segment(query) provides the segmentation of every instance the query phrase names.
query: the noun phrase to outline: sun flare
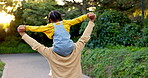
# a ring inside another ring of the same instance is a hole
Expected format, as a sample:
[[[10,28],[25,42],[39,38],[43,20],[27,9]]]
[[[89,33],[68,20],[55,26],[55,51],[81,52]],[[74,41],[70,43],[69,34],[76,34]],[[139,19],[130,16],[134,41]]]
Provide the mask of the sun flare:
[[[13,21],[14,17],[14,16],[11,15],[6,13],[7,12],[0,12],[0,22],[1,24],[10,23],[12,19]]]

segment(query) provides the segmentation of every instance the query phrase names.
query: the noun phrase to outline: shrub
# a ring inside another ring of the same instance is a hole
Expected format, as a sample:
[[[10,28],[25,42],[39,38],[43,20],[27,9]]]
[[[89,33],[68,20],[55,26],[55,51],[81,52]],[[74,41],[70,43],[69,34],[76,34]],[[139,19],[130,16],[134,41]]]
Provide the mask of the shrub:
[[[97,16],[98,16],[95,22],[95,25],[91,39],[87,46],[90,47],[101,47],[110,46],[119,45],[117,44],[127,46],[133,45],[136,45],[138,41],[138,40],[141,36],[141,28],[143,28],[135,23],[132,23],[129,18],[120,13],[116,12],[118,11],[111,10],[107,10],[109,11],[106,11],[101,14],[96,12]],[[85,21],[81,26],[80,34],[82,32],[87,25],[87,24]]]
[[[2,77],[2,75],[5,63],[4,65],[4,63],[0,61],[0,77]]]
[[[139,39],[138,45],[140,46],[144,46],[148,47],[148,15],[144,22],[144,26],[141,31],[142,31],[142,38]]]
[[[13,36],[9,36],[5,37],[5,42],[4,40],[1,44],[0,42],[0,46],[11,47],[16,47],[19,43],[21,39],[19,38],[21,37]]]
[[[13,47],[1,46],[0,49],[0,54],[13,53],[31,53],[36,51],[33,51],[29,45],[25,43],[19,43],[18,46]]]

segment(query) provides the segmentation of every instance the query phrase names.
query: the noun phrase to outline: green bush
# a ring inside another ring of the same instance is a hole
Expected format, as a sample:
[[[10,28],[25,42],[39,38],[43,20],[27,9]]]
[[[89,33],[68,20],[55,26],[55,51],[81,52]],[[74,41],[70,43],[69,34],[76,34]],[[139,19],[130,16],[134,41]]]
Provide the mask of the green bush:
[[[2,75],[5,63],[4,65],[4,63],[0,61],[0,77],[2,77]]]
[[[141,36],[141,28],[143,28],[135,23],[132,23],[129,18],[118,12],[113,10],[108,10],[106,11],[101,14],[102,13],[97,13],[97,10],[96,12],[97,16],[98,16],[96,20],[95,21],[95,25],[91,39],[87,46],[95,48],[96,47],[102,47],[118,45],[118,44],[121,45],[128,46],[133,45],[137,45],[137,43],[139,39]],[[82,32],[87,25],[87,23],[85,22],[81,25],[81,29],[80,32]]]
[[[13,53],[30,53],[35,52],[35,51],[31,49],[31,48],[28,44],[24,43],[19,43],[18,46],[12,47],[8,46],[10,47],[6,46],[1,46],[0,49],[0,54]]]
[[[141,31],[142,31],[142,38],[139,39],[139,44],[138,42],[139,46],[144,46],[148,47],[148,15],[144,22],[144,26]]]
[[[108,22],[113,23],[119,23],[120,26],[124,26],[124,24],[131,23],[130,19],[122,14],[123,13],[120,13],[115,10],[105,10],[98,18],[97,20],[100,21],[101,24],[104,24]]]
[[[16,47],[19,43],[21,39],[19,38],[21,37],[13,36],[7,36],[6,38],[5,36],[5,41],[1,42],[0,45],[0,46],[11,47]]]
[[[146,47],[141,48],[139,47],[133,47],[115,46],[117,47],[103,48],[89,49],[85,48],[85,49],[82,53],[82,59],[83,73],[85,73],[87,75],[92,77],[93,78],[147,78],[148,76],[148,48]]]
[[[15,36],[8,36],[4,39],[6,40],[0,43],[0,54],[11,53],[25,53],[36,52],[32,50],[30,46],[26,43],[22,42],[24,41],[20,39],[22,38]]]

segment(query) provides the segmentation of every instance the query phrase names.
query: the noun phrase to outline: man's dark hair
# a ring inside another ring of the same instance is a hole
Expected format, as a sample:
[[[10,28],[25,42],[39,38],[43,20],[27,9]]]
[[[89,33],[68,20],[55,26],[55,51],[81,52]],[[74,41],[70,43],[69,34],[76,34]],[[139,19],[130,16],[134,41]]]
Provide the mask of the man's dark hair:
[[[57,11],[51,11],[48,15],[48,19],[50,22],[50,19],[55,22],[58,21],[62,21],[61,13]]]

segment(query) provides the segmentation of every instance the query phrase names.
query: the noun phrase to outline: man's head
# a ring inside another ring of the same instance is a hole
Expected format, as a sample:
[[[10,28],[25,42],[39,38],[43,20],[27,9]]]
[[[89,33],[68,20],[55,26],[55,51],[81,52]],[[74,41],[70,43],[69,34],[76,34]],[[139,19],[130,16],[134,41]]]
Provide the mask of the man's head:
[[[57,11],[51,11],[48,15],[48,19],[51,23],[52,22],[62,21],[61,13]]]

